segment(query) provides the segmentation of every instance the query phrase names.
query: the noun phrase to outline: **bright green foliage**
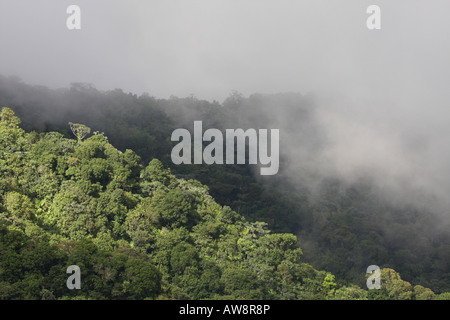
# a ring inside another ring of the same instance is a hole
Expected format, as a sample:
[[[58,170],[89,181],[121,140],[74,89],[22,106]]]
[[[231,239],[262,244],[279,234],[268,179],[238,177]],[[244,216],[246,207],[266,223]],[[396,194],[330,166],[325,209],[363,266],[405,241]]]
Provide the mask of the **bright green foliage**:
[[[431,299],[434,300],[450,300],[450,292],[445,292],[438,295],[436,295]]]
[[[434,295],[433,291],[420,285],[416,285],[413,289],[413,293],[415,298],[415,300],[431,300],[434,296]]]
[[[367,300],[368,298],[368,293],[367,291],[360,288],[358,286],[352,285],[353,286],[346,287],[342,287],[340,288],[335,291],[333,299],[338,300]]]
[[[148,165],[142,172],[140,177],[143,182],[140,186],[144,189],[146,189],[149,191],[156,188],[161,185],[168,187],[172,183],[176,183],[176,179],[171,175],[169,170],[165,169],[160,161],[156,159],[152,159]],[[151,187],[153,184],[153,188]]]
[[[34,206],[31,200],[26,196],[14,191],[7,193],[4,198],[4,206],[7,211],[13,216],[20,218],[30,219],[34,217]]]
[[[390,299],[401,300],[411,300],[413,297],[413,289],[412,285],[408,282],[402,280],[399,274],[394,270],[387,268],[381,270],[381,274],[382,288],[387,291],[387,293]]]
[[[75,123],[69,122],[69,125],[73,133],[77,138],[79,142],[81,142],[83,138],[84,139],[86,135],[90,133],[90,128],[82,124]]]
[[[4,152],[11,152],[18,151],[19,143],[25,132],[18,126],[21,122],[19,118],[16,117],[13,111],[9,108],[2,108],[0,115],[0,144]]]
[[[322,285],[325,293],[328,296],[326,297],[330,297],[334,296],[336,288],[335,276],[330,273],[327,273],[324,280]]]

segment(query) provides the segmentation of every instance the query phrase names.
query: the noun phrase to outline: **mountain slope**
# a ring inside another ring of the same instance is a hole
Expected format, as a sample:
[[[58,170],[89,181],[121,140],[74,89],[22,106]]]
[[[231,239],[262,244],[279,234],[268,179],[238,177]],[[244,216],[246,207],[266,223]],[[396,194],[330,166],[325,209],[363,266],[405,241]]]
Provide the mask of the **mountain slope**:
[[[294,233],[301,241],[304,254],[303,260],[320,269],[328,270],[346,282],[364,286],[363,274],[368,265],[375,264],[397,270],[411,283],[424,285],[438,292],[448,291],[450,287],[450,229],[436,218],[426,205],[434,201],[424,201],[421,207],[395,205],[383,198],[371,180],[364,177],[352,185],[333,177],[324,177],[310,165],[323,161],[319,150],[326,150],[329,142],[322,126],[317,120],[317,111],[320,107],[316,106],[312,97],[295,94],[253,95],[247,98],[235,93],[222,103],[199,100],[194,97],[182,98],[158,99],[144,95],[138,96],[118,90],[101,92],[86,84],[73,84],[70,88],[54,90],[38,86],[32,86],[0,76],[0,105],[10,106],[23,120],[22,129],[43,132],[57,131],[63,136],[53,135],[54,139],[73,137],[67,122],[82,122],[97,131],[104,132],[110,142],[125,154],[127,149],[132,149],[145,165],[155,157],[177,177],[186,180],[195,179],[207,186],[211,195],[220,205],[229,207],[250,222],[264,221],[270,231]],[[267,179],[254,173],[254,167],[246,165],[174,165],[170,159],[171,143],[170,138],[172,130],[182,127],[192,130],[193,120],[202,120],[205,127],[213,127],[222,130],[229,128],[281,128],[280,173]],[[84,163],[83,171],[72,165],[69,171],[70,179],[82,178],[89,170]],[[49,148],[48,161],[55,161],[54,156],[62,151]],[[102,168],[106,161],[96,159],[95,168]],[[100,172],[94,172],[100,179],[109,179]],[[298,152],[299,158],[289,156],[293,152]],[[54,181],[45,181],[49,189]],[[418,194],[414,199],[422,199],[424,195]],[[120,183],[124,185],[133,182],[127,180]],[[69,183],[66,187],[71,193],[72,187]],[[67,164],[59,164],[63,171]],[[115,167],[108,165],[108,171]]]

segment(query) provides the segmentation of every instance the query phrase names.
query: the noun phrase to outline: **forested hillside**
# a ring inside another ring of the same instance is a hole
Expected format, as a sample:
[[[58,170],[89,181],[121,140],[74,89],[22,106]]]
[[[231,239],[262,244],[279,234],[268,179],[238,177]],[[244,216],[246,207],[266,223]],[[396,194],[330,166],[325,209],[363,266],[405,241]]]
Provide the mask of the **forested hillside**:
[[[41,133],[25,133],[18,125],[20,121],[9,108],[3,108],[0,114],[1,187],[2,209],[0,217],[0,298],[5,299],[253,299],[416,299],[448,298],[448,294],[435,295],[431,290],[420,286],[412,286],[391,269],[383,269],[384,286],[382,290],[364,290],[354,285],[340,286],[332,273],[317,270],[302,261],[302,252],[294,235],[286,233],[271,233],[265,223],[248,221],[229,208],[220,205],[208,194],[208,188],[197,181],[178,179],[155,158],[145,168],[139,158],[132,150],[119,151],[109,143],[107,137],[97,132],[87,139],[68,139],[55,132]],[[82,290],[67,290],[65,269],[70,265],[78,265],[82,273]]]
[[[0,106],[11,108],[22,121],[21,125],[8,108],[2,110],[2,254],[9,259],[2,259],[0,279],[3,297],[69,297],[74,294],[94,298],[216,298],[220,297],[249,298],[417,298],[422,287],[431,288],[435,294],[423,295],[431,298],[450,289],[450,231],[444,223],[437,229],[435,216],[424,208],[394,205],[381,197],[369,179],[361,179],[352,185],[328,176],[314,181],[315,172],[307,167],[298,166],[283,152],[303,145],[304,159],[314,162],[315,149],[326,145],[327,141],[315,116],[316,107],[313,97],[298,94],[256,95],[247,98],[235,93],[222,103],[199,100],[194,97],[162,99],[125,93],[120,90],[102,92],[89,85],[75,84],[68,89],[53,90],[43,87],[27,85],[17,80],[0,77]],[[196,165],[174,166],[170,160],[171,143],[170,134],[176,128],[192,129],[193,120],[203,120],[204,127],[224,128],[282,128],[282,135],[295,137],[296,145],[281,136],[280,174],[269,179],[254,174],[255,167],[246,165]],[[404,294],[365,290],[365,269],[372,264],[381,265],[385,276],[401,282]],[[65,268],[77,260],[83,262],[87,291],[67,293]],[[77,143],[67,122],[82,123],[91,128],[93,134]],[[148,276],[140,279],[139,268],[148,269]],[[42,261],[32,259],[41,250]],[[405,282],[392,269],[400,273]]]

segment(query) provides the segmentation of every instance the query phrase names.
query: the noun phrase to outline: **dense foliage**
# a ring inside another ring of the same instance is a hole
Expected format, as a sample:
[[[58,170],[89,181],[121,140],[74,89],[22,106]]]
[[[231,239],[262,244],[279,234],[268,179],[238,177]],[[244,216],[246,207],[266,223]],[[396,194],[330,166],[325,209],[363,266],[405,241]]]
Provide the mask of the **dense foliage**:
[[[170,133],[177,127],[191,128],[193,120],[203,120],[204,127],[227,128],[249,127],[256,128],[282,127],[284,133],[291,134],[298,141],[297,148],[306,146],[305,157],[315,158],[314,150],[327,144],[314,115],[316,107],[311,97],[297,94],[254,95],[247,98],[235,93],[222,103],[202,101],[193,97],[183,98],[157,99],[145,94],[139,96],[118,90],[102,92],[89,85],[75,83],[68,89],[52,90],[44,87],[27,85],[15,79],[0,77],[0,105],[10,107],[22,119],[21,130],[2,130],[2,181],[0,185],[5,230],[35,230],[25,232],[28,241],[42,241],[63,251],[64,271],[74,246],[88,238],[99,252],[122,252],[128,260],[136,251],[154,260],[160,235],[157,231],[177,230],[180,240],[205,251],[194,234],[201,233],[212,237],[210,250],[231,250],[225,239],[232,243],[248,236],[248,229],[255,229],[257,238],[266,234],[294,234],[300,241],[303,254],[300,265],[309,280],[316,271],[324,279],[324,273],[312,269],[326,270],[336,276],[337,286],[353,292],[354,285],[365,289],[364,273],[368,265],[377,264],[387,270],[395,269],[414,286],[421,285],[430,288],[437,294],[450,291],[450,235],[448,226],[437,223],[426,208],[393,206],[373,192],[374,187],[368,179],[352,185],[347,185],[336,179],[323,180],[313,202],[308,177],[311,173],[297,170],[282,153],[290,147],[282,144],[280,173],[266,180],[254,174],[252,165],[200,165],[174,166],[170,160]],[[222,221],[224,225],[203,227],[205,217],[198,208],[204,197],[214,202],[216,207],[236,215],[236,219]],[[161,297],[179,297],[168,289],[181,275],[164,271],[159,261],[153,264],[161,274]],[[303,287],[303,293],[287,294],[283,297],[325,297]],[[95,131],[91,137],[74,139],[73,128]],[[199,262],[191,277],[197,281],[197,275],[214,270]],[[20,121],[12,114],[5,111],[2,117],[11,119],[14,128]],[[125,279],[122,271],[116,271],[115,285]],[[11,219],[11,211],[20,219],[20,229]],[[229,224],[235,225],[234,236],[220,237],[231,230]],[[220,262],[218,274],[222,280],[224,263]],[[170,258],[158,256],[160,260],[170,265]],[[301,177],[306,183],[301,184],[291,176]],[[285,115],[281,119],[273,110]],[[287,277],[293,282],[301,278]],[[65,272],[60,281],[67,279]],[[183,247],[187,254],[193,252]],[[273,264],[271,270],[279,270]]]
[[[339,286],[331,273],[315,270],[312,266],[301,262],[302,252],[294,235],[286,233],[271,233],[265,223],[248,221],[229,208],[219,205],[209,194],[207,188],[197,181],[178,179],[155,158],[144,167],[136,154],[130,150],[122,152],[113,147],[104,135],[97,133],[84,140],[67,139],[57,132],[40,133],[26,132],[18,126],[20,121],[9,108],[3,108],[0,114],[1,189],[0,240],[0,299],[238,299],[366,299],[370,298],[429,299],[447,295],[436,295],[429,289],[404,282],[395,271],[388,269],[382,271],[387,274],[384,289],[373,293],[355,286]],[[69,290],[66,286],[66,267],[77,264],[81,270],[82,290]]]

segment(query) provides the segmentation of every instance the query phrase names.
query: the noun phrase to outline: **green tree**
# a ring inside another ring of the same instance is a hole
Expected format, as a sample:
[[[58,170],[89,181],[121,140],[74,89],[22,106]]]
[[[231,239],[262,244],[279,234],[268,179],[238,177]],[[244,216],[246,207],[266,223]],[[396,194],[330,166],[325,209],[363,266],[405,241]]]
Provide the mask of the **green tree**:
[[[444,292],[439,294],[438,294],[434,296],[433,296],[432,300],[450,300],[450,292]]]
[[[197,251],[195,247],[188,243],[180,243],[173,247],[171,252],[170,265],[171,271],[175,274],[181,274],[189,267],[197,267],[199,262],[199,256]]]
[[[347,287],[343,287],[336,289],[333,299],[338,300],[368,300],[368,294],[367,290],[362,289],[356,285],[352,285]]]
[[[160,224],[167,227],[176,228],[183,226],[190,228],[198,221],[199,217],[194,207],[193,203],[188,194],[178,189],[172,189],[167,192],[157,192],[152,199],[150,207],[160,219]]]
[[[250,270],[245,268],[240,268],[233,266],[229,266],[223,270],[221,280],[223,284],[224,288],[224,293],[239,299],[262,299],[264,296],[264,290],[263,285],[258,279],[256,274]]]
[[[434,296],[434,293],[431,289],[427,288],[426,288],[420,285],[416,285],[415,287],[414,285],[413,291],[414,299],[417,300],[432,300]]]
[[[336,289],[337,285],[335,281],[335,276],[330,273],[327,273],[323,281],[322,285],[324,290],[327,297],[333,297],[335,294]]]
[[[155,298],[160,294],[161,286],[161,278],[160,274],[156,268],[150,263],[146,261],[138,259],[130,259],[126,264],[125,274],[126,276],[124,284],[124,291],[132,296],[130,298],[136,299]]]
[[[69,122],[69,125],[74,135],[77,137],[78,141],[79,142],[80,142],[84,139],[86,135],[90,133],[91,129],[88,127],[82,124],[75,123]]]
[[[3,107],[0,113],[0,147],[4,150],[10,152],[15,152],[21,149],[20,143],[25,133],[19,126],[21,122],[19,118],[15,116],[15,113],[9,108]]]
[[[402,280],[400,274],[394,270],[389,268],[382,268],[381,271],[381,286],[386,290],[388,295],[390,299],[399,300],[411,300],[413,297],[413,289],[412,285],[408,282]]]
[[[14,191],[8,192],[5,196],[4,201],[4,205],[7,211],[16,217],[30,219],[34,217],[34,206],[30,198],[25,195],[19,193]]]

